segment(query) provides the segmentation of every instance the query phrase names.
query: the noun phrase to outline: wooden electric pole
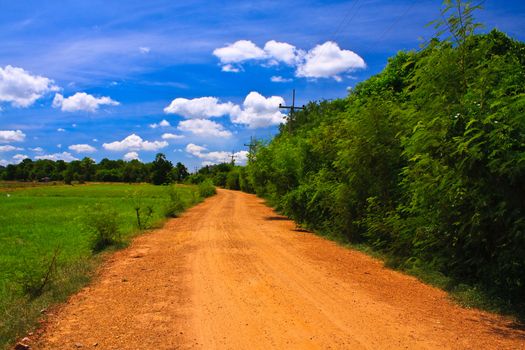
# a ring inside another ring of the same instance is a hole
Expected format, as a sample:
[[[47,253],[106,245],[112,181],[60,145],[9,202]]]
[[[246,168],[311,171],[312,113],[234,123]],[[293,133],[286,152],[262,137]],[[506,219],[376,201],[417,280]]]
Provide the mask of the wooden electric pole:
[[[235,158],[236,156],[233,150],[232,151],[232,152],[230,156],[228,157],[231,158],[231,165],[235,165]]]
[[[248,144],[244,144],[244,146],[249,147],[249,153],[252,153],[255,149],[255,147],[257,143],[257,141],[255,137],[251,136],[250,139],[250,143]]]
[[[295,110],[300,110],[304,109],[304,105],[301,107],[299,107],[295,106],[295,89],[293,89],[292,101],[292,105],[290,106],[284,106],[280,104],[279,103],[279,108],[282,109],[289,109],[289,113],[287,119],[288,129],[290,133],[291,131],[291,125],[290,123],[293,117]]]

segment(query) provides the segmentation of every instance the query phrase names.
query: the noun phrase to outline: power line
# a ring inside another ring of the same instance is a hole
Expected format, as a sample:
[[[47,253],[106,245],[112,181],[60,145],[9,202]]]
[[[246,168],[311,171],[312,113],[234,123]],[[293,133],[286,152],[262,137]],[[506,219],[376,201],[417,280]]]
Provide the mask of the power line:
[[[333,38],[333,41],[336,42],[338,35],[343,28],[347,25],[352,22],[352,21],[355,17],[361,8],[362,4],[357,9],[355,12],[351,12],[356,8],[360,1],[361,0],[355,0],[357,1],[353,2],[352,6],[347,12],[339,24],[336,29],[331,35],[330,37]],[[352,17],[349,15],[352,13]],[[345,22],[347,22],[347,23],[345,26]]]
[[[401,15],[397,17],[385,31],[380,35],[379,39],[375,41],[373,45],[368,45],[367,49],[371,47],[375,46],[385,39],[384,38],[390,33],[390,32],[394,27],[394,26],[398,24],[401,19],[406,16],[411,9],[412,9],[416,2],[416,0],[412,0],[412,3],[408,6],[405,9]]]

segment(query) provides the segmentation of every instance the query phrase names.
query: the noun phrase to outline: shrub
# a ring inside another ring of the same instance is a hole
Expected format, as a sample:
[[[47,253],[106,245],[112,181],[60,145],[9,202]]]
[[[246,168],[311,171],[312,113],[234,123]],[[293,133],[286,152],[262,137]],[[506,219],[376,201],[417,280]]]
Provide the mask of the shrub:
[[[207,179],[198,185],[199,193],[199,194],[202,198],[206,198],[216,194],[216,189],[211,180]]]
[[[57,247],[51,257],[45,256],[42,259],[41,263],[37,265],[27,264],[18,274],[17,279],[23,293],[33,299],[40,296],[50,284],[56,272],[57,266],[57,259],[60,251]]]
[[[120,242],[121,240],[118,223],[118,213],[115,211],[100,204],[96,204],[86,213],[85,224],[87,228],[93,234],[91,245],[92,250],[96,252],[100,251],[110,246]]]
[[[168,217],[176,217],[181,213],[183,212],[185,208],[185,204],[176,188],[174,186],[170,186],[169,189],[169,193],[170,199],[166,206],[165,211],[165,216]]]

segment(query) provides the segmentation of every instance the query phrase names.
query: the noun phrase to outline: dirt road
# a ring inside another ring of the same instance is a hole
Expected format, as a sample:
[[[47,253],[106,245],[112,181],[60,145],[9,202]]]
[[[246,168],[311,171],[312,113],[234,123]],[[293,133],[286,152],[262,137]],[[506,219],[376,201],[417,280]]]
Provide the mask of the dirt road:
[[[293,223],[277,215],[254,196],[237,192],[221,190],[218,195],[190,210],[181,218],[169,221],[164,228],[137,238],[129,248],[116,254],[106,265],[95,282],[73,297],[49,322],[39,345],[33,348],[54,349],[96,348],[101,349],[410,349],[525,349],[525,330],[502,318],[487,313],[463,309],[449,302],[444,292],[420,283],[415,279],[384,268],[381,263],[355,251],[345,249],[312,234],[296,231]]]

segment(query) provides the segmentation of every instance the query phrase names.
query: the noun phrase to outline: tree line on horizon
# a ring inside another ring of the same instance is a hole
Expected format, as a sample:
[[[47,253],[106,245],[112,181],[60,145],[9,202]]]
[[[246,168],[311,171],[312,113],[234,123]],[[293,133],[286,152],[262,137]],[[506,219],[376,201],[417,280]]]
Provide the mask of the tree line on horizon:
[[[178,161],[174,166],[163,153],[158,153],[153,161],[149,163],[144,163],[138,160],[131,161],[103,159],[97,164],[93,159],[86,157],[81,160],[66,162],[62,160],[57,161],[44,159],[34,161],[27,158],[16,164],[10,164],[5,167],[0,166],[0,179],[10,181],[39,181],[43,182],[54,181],[63,181],[67,184],[74,182],[82,183],[91,181],[106,182],[120,182],[133,183],[148,182],[157,185],[166,184],[174,182],[184,182],[190,174],[186,166]]]

